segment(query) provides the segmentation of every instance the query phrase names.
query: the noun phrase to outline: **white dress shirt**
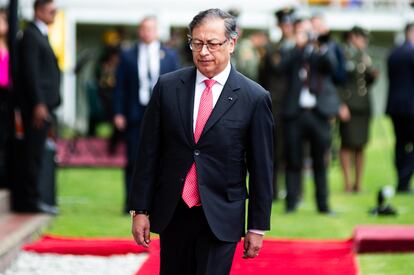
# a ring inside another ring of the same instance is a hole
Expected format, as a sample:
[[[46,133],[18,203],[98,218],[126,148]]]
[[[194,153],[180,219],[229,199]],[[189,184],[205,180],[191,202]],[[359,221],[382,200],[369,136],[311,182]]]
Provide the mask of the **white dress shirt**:
[[[47,36],[48,34],[48,26],[42,21],[38,19],[35,19],[34,23],[36,26],[44,36]]]
[[[193,117],[193,132],[195,131],[196,123],[197,119],[201,96],[203,92],[206,87],[204,80],[209,79],[209,78],[205,76],[198,70],[197,70],[195,86],[194,106]],[[231,66],[230,61],[225,69],[220,73],[211,79],[217,80],[212,87],[213,103],[213,110],[220,96],[224,86],[229,76],[231,70]],[[263,230],[250,229],[247,231],[261,235],[265,235]]]
[[[195,130],[198,113],[201,97],[203,92],[206,87],[204,80],[209,79],[209,78],[205,76],[198,70],[197,71],[196,78],[194,102],[193,125],[193,133]],[[231,66],[229,62],[225,69],[220,73],[212,78],[217,82],[212,86],[213,104],[213,109],[216,104],[219,97],[228,78],[230,73]]]
[[[139,43],[138,50],[138,67],[139,89],[139,101],[142,105],[146,106],[150,99],[152,90],[155,85],[160,73],[160,41],[155,41],[149,44]],[[149,75],[151,76],[149,79]]]

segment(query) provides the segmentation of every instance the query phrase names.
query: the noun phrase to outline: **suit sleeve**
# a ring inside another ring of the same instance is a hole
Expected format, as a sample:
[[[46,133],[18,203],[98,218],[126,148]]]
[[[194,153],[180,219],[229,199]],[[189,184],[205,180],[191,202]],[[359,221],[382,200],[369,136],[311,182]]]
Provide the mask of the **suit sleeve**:
[[[249,173],[249,192],[248,215],[248,229],[270,230],[270,220],[272,200],[273,161],[273,146],[274,124],[272,112],[271,99],[269,93],[261,98],[257,104],[252,118],[248,136],[249,136],[247,152],[246,156],[247,160],[247,166]]]
[[[114,90],[113,101],[113,106],[114,114],[116,115],[120,114],[125,115],[124,110],[124,101],[126,74],[126,64],[125,55],[121,52],[120,58],[120,62],[116,71],[116,85]]]
[[[172,51],[173,61],[173,69],[172,71],[178,70],[181,67],[180,60],[176,52],[177,51]]]
[[[158,81],[153,90],[153,94],[144,114],[140,132],[140,137],[138,147],[138,152],[135,164],[129,201],[130,203],[129,208],[135,210],[145,210],[150,211],[154,194],[155,187],[157,180],[157,173],[159,172],[160,150],[161,143],[160,134],[161,130],[160,107],[160,85]]]
[[[35,105],[41,103],[45,103],[45,97],[44,93],[41,89],[39,81],[40,77],[39,75],[40,61],[40,46],[36,38],[32,32],[26,31],[23,36],[21,43],[22,51],[22,57],[23,67],[25,78],[26,83],[25,87],[29,87],[27,91],[24,91],[29,95],[31,102]]]

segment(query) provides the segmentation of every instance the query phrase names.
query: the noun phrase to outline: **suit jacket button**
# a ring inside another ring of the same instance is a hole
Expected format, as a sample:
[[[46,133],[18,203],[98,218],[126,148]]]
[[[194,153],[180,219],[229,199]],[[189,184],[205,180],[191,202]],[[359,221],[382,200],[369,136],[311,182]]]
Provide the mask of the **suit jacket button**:
[[[199,156],[200,155],[200,151],[198,150],[194,150],[194,154],[195,156]]]

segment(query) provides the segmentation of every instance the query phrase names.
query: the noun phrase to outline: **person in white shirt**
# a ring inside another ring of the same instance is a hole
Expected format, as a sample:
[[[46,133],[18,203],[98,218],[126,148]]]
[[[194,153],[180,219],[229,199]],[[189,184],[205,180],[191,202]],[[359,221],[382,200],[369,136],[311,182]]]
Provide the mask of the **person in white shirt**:
[[[152,90],[159,76],[166,73],[176,70],[180,67],[179,59],[175,51],[166,47],[160,43],[158,36],[157,23],[156,17],[149,16],[142,19],[137,30],[138,40],[131,48],[123,51],[120,55],[120,61],[116,75],[116,84],[113,101],[114,116],[113,120],[116,128],[121,131],[125,132],[127,148],[126,152],[127,158],[127,163],[125,169],[125,199],[124,212],[127,213],[128,209],[128,201],[133,165],[137,153],[137,145],[139,141],[139,130],[143,115],[151,96]]]

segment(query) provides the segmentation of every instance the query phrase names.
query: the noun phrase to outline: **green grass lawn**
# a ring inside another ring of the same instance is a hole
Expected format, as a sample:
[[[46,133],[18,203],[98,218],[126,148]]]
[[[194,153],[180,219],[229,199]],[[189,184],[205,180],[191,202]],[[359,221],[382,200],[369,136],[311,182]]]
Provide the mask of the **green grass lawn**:
[[[367,149],[366,170],[361,194],[348,194],[343,192],[343,184],[339,164],[335,157],[332,163],[329,176],[331,193],[330,200],[332,208],[339,214],[335,216],[324,216],[317,214],[313,194],[313,183],[307,175],[305,186],[305,197],[297,213],[288,215],[284,213],[283,202],[275,203],[272,212],[272,229],[266,236],[281,238],[345,239],[349,239],[355,226],[361,224],[414,224],[414,197],[407,195],[399,195],[391,199],[391,203],[398,211],[399,215],[395,217],[376,217],[368,214],[369,209],[375,206],[377,192],[382,186],[389,185],[395,186],[395,173],[392,164],[393,157],[392,152],[393,140],[390,122],[385,119],[375,119],[371,131],[371,141]],[[74,169],[60,169],[58,173],[59,202],[61,214],[55,219],[48,233],[66,236],[76,236],[95,237],[99,236],[124,237],[130,236],[130,220],[128,216],[122,215],[123,195],[122,171],[118,169],[101,169],[78,168]],[[414,254],[369,254],[358,256],[361,274],[414,274]]]

